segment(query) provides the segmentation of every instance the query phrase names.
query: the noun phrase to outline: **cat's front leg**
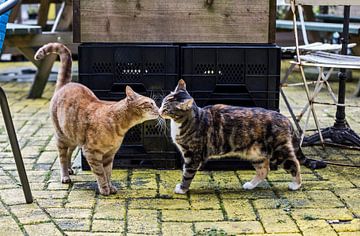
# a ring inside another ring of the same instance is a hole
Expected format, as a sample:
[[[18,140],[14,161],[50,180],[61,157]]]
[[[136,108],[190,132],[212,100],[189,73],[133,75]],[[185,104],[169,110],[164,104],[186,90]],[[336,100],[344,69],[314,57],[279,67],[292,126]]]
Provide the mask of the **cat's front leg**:
[[[111,181],[111,177],[113,165],[114,156],[116,155],[109,155],[111,156],[104,157],[103,164],[105,173],[107,177],[108,184],[110,189],[110,194],[114,194],[117,193],[117,188],[113,185],[112,185]]]
[[[188,163],[184,163],[183,167],[183,171],[182,182],[176,185],[174,192],[178,194],[186,194],[189,190],[189,188],[194,177],[200,165],[200,162],[201,161],[197,162],[192,161]]]
[[[92,171],[96,177],[100,194],[105,195],[105,196],[110,195],[110,189],[108,181],[105,170],[104,171],[103,161],[103,157],[101,154],[89,152],[84,152],[85,156],[90,166]]]

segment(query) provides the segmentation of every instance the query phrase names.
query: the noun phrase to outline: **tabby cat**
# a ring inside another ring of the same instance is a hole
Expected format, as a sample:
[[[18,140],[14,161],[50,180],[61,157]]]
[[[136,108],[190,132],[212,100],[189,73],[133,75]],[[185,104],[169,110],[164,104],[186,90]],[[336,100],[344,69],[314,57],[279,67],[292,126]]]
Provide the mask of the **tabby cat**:
[[[78,83],[71,83],[71,66],[72,64],[71,53],[64,45],[57,43],[51,43],[44,46],[37,51],[35,58],[37,60],[43,59],[47,54],[55,53],[60,55],[61,65],[57,80],[55,92],[51,100],[50,106],[51,116],[55,130],[56,143],[59,153],[59,157],[61,169],[61,179],[62,183],[67,183],[71,182],[69,174],[72,174],[71,165],[71,156],[74,150],[77,146],[81,147],[84,155],[96,177],[100,193],[103,195],[115,194],[117,190],[111,183],[111,174],[114,156],[121,144],[125,134],[130,128],[147,120],[159,118],[158,108],[153,100],[147,97],[136,94],[128,85],[126,88],[126,97],[118,102],[104,101],[100,100],[86,87]]]
[[[243,186],[244,189],[253,189],[266,178],[269,171],[270,164],[278,165],[283,164],[284,169],[291,173],[293,180],[289,185],[289,190],[296,190],[300,188],[301,184],[300,165],[296,155],[299,148],[297,135],[295,135],[290,122],[286,117],[277,112],[268,110],[261,108],[249,108],[224,105],[218,104],[201,108],[197,106],[193,99],[186,90],[186,85],[184,80],[180,80],[175,90],[165,97],[159,111],[161,117],[171,119],[171,136],[174,142],[182,153],[184,161],[182,182],[176,186],[175,193],[184,194],[188,191],[191,183],[200,165],[205,163],[210,158],[233,157],[240,158],[251,162],[256,170],[256,175],[250,182],[246,182]]]

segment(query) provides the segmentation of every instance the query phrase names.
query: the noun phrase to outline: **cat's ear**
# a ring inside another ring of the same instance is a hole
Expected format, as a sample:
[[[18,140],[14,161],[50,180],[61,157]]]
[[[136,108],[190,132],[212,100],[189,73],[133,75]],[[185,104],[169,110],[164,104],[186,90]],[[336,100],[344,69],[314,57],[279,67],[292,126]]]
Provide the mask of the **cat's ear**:
[[[193,105],[194,99],[192,98],[190,99],[188,99],[184,101],[185,102],[179,104],[178,106],[177,104],[177,108],[178,108],[182,110],[189,110]]]
[[[182,89],[182,90],[186,90],[186,84],[184,80],[182,79],[181,78],[178,82],[178,84],[176,88],[175,87],[175,92],[176,92]]]
[[[130,86],[126,86],[125,93],[126,91],[126,95],[129,100],[133,100],[136,96],[137,95],[132,89]]]

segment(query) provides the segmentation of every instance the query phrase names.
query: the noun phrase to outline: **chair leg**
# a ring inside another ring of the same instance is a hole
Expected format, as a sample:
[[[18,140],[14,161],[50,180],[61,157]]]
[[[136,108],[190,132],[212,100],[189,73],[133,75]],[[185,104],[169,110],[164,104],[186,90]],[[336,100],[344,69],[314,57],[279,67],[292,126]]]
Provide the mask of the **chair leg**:
[[[304,69],[300,64],[299,69],[300,67],[301,76],[303,80],[307,97],[308,101],[309,105],[310,103],[310,108],[313,115],[314,120],[316,125],[323,148],[325,148],[323,137],[321,132],[319,123],[317,117],[312,101],[309,99],[311,98],[310,96],[309,87],[308,87],[304,71]],[[305,133],[305,130],[304,131]]]
[[[3,117],[13,153],[19,176],[22,186],[26,201],[26,203],[32,203],[33,199],[26,172],[21,154],[15,131],[13,123],[6,96],[2,88],[0,86],[0,103]]]

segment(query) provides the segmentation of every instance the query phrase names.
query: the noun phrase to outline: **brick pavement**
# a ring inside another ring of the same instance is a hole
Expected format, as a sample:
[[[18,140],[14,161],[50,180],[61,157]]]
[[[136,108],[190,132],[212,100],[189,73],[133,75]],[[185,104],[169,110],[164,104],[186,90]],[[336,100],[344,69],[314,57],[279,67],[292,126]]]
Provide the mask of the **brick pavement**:
[[[351,236],[360,235],[360,169],[344,167],[329,167],[325,169],[313,171],[304,167],[302,169],[304,182],[301,191],[292,192],[287,190],[287,184],[290,178],[283,170],[274,171],[269,174],[267,183],[262,184],[260,188],[252,191],[244,191],[241,186],[254,175],[254,171],[243,171],[201,172],[196,176],[190,193],[184,196],[173,194],[173,189],[182,176],[180,170],[114,170],[113,179],[120,192],[109,197],[100,196],[96,190],[95,178],[88,172],[78,170],[71,184],[61,184],[57,156],[48,108],[54,85],[49,83],[42,99],[34,100],[25,99],[30,83],[1,83],[8,96],[29,179],[35,200],[33,204],[25,204],[16,169],[3,124],[0,124],[0,235],[145,235],[236,235],[240,234],[263,235],[332,235]],[[360,152],[331,148],[324,151],[320,147],[305,148],[307,156],[352,164],[360,164]],[[351,109],[348,113],[348,121],[356,131],[360,134],[359,110]],[[322,108],[321,123],[325,125],[332,123],[333,109]],[[286,89],[293,103],[297,105],[301,93],[298,89]],[[349,103],[359,103],[360,99],[350,99]]]

